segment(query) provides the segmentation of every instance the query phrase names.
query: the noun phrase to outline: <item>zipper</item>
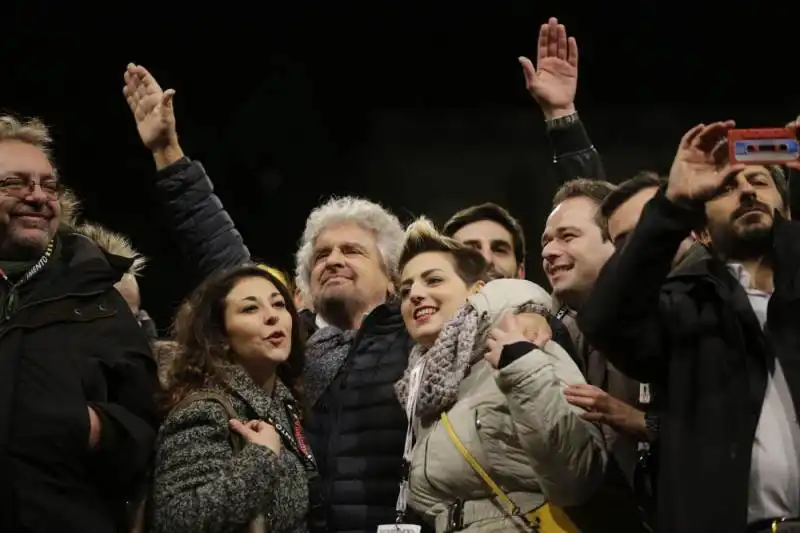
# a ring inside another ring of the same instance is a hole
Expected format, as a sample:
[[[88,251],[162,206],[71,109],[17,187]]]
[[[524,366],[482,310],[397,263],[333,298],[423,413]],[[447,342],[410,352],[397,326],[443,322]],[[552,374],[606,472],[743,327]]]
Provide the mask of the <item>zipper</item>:
[[[335,452],[338,448],[340,440],[339,422],[341,418],[342,404],[341,398],[337,394],[331,415],[334,415],[328,428],[329,434],[329,443],[327,449],[325,491],[324,500],[330,514],[331,508],[329,504],[331,495],[333,490],[333,482],[337,464]],[[344,366],[341,371],[341,380],[339,384],[337,392],[347,389],[347,381],[350,370],[352,366],[353,356],[364,335],[370,316],[367,316],[362,323],[356,335],[345,359]],[[336,429],[336,435],[332,434]]]

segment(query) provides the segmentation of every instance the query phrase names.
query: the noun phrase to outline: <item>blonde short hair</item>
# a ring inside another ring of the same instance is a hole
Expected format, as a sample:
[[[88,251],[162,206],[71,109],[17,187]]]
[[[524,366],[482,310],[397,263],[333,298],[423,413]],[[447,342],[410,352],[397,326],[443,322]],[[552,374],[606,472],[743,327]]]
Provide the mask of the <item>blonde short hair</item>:
[[[34,118],[23,120],[10,115],[2,115],[0,118],[0,142],[5,141],[20,141],[35,146],[45,152],[49,157],[51,154],[52,138],[48,128],[41,120]]]
[[[439,232],[428,218],[420,217],[409,225],[405,232],[406,238],[398,262],[398,267],[401,271],[414,257],[427,252],[439,252],[448,254],[452,257],[455,271],[466,284],[470,285],[479,281],[486,281],[488,265],[484,257],[475,249]]]

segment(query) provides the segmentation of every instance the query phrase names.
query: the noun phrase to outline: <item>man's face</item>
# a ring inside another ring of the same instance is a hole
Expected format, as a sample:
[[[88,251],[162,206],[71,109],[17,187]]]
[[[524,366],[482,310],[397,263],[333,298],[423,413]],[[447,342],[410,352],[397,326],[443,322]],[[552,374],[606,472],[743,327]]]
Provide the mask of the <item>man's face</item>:
[[[588,295],[602,267],[613,252],[614,248],[612,242],[603,240],[601,230],[596,221],[597,205],[593,200],[585,197],[568,198],[556,207],[548,218],[542,238],[542,250],[543,268],[553,289],[553,294],[572,307],[577,309]]]
[[[735,175],[722,194],[706,204],[707,228],[714,248],[728,259],[755,259],[764,254],[771,245],[771,231],[774,221],[773,213],[775,209],[787,218],[789,214],[772,177],[767,168],[754,165],[746,168]]]
[[[618,207],[608,218],[608,231],[610,239],[616,248],[621,248],[624,244],[631,233],[638,223],[645,205],[654,197],[658,190],[658,187],[649,187],[638,192]]]
[[[608,218],[607,222],[610,239],[616,249],[622,248],[638,223],[645,206],[657,193],[658,187],[653,186],[641,190],[619,206]],[[689,236],[680,245],[673,262],[673,266],[678,264],[695,242],[694,237]]]
[[[58,228],[60,216],[60,207],[58,201],[58,185],[54,169],[45,153],[40,149],[30,144],[19,141],[2,141],[0,145],[0,258],[15,260],[33,259],[41,255]]]
[[[475,249],[483,255],[489,265],[489,274],[492,279],[501,278],[524,278],[524,265],[520,264],[514,250],[512,234],[500,224],[491,220],[481,220],[466,225],[453,234],[454,239]]]
[[[310,284],[310,289],[314,308],[322,313],[332,305],[342,306],[353,312],[365,313],[384,301],[392,286],[383,266],[382,257],[378,247],[374,233],[353,222],[342,222],[328,227],[320,233],[314,244]]]

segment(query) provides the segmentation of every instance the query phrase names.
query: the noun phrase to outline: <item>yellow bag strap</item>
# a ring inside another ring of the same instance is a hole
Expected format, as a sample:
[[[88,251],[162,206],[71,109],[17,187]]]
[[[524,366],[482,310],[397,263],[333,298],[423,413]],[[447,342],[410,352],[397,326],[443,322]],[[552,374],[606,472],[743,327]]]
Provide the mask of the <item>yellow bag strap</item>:
[[[495,495],[506,507],[506,512],[512,516],[522,516],[530,525],[537,524],[535,510],[523,515],[521,515],[519,507],[510,499],[466,448],[456,434],[446,413],[441,413],[441,420],[452,442],[464,458],[472,468],[482,479]]]

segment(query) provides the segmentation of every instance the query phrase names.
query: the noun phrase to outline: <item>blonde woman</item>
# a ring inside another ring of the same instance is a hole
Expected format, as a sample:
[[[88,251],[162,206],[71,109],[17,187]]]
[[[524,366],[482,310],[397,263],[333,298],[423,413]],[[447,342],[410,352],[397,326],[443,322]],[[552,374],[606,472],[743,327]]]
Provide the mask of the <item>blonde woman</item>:
[[[409,228],[400,263],[400,289],[402,316],[415,343],[404,378],[396,386],[400,400],[409,411],[416,442],[408,458],[409,504],[436,525],[436,531],[532,531],[535,520],[558,520],[567,531],[570,523],[556,509],[542,505],[572,506],[584,503],[602,483],[607,456],[600,429],[580,417],[581,410],[566,403],[563,393],[564,386],[586,382],[566,351],[552,341],[539,347],[526,338],[518,314],[547,312],[551,305],[549,294],[529,281],[505,279],[484,283],[487,265],[480,253],[440,234],[423,218]]]

